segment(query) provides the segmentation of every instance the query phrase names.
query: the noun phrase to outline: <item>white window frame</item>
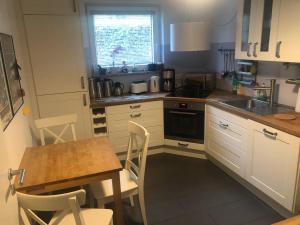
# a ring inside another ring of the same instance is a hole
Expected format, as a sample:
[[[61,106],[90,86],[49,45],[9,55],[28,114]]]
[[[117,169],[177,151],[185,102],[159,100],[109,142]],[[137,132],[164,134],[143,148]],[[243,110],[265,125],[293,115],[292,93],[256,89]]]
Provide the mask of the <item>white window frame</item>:
[[[89,34],[91,61],[93,66],[93,70],[96,71],[97,65],[97,58],[95,42],[94,29],[94,23],[93,16],[99,14],[111,13],[130,14],[130,13],[135,14],[153,14],[153,46],[154,44],[153,54],[154,62],[161,62],[161,23],[160,8],[157,6],[129,6],[107,5],[102,5],[96,4],[98,5],[87,5],[86,10],[87,10]],[[146,68],[147,65],[138,65],[141,66]]]

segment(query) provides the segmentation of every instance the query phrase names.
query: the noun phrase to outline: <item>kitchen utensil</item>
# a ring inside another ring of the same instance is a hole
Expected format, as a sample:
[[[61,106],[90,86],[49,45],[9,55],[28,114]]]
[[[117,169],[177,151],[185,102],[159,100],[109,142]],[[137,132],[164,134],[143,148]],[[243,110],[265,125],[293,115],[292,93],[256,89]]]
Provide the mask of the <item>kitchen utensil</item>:
[[[152,76],[150,79],[150,92],[155,93],[155,92],[159,92],[160,90],[160,83],[159,85],[160,78],[157,76]]]
[[[297,118],[295,115],[287,114],[276,114],[273,116],[277,119],[282,120],[293,120]]]
[[[101,80],[97,80],[96,83],[96,99],[102,99],[104,96],[104,88],[103,81]]]
[[[97,99],[96,98],[96,79],[94,78],[89,78],[88,83],[89,81],[89,88],[90,98],[93,100]]]
[[[122,96],[124,91],[124,84],[120,83],[121,82],[116,82],[114,85],[114,96]]]
[[[113,88],[114,82],[110,79],[105,79],[104,81],[105,97],[111,97],[112,95]]]

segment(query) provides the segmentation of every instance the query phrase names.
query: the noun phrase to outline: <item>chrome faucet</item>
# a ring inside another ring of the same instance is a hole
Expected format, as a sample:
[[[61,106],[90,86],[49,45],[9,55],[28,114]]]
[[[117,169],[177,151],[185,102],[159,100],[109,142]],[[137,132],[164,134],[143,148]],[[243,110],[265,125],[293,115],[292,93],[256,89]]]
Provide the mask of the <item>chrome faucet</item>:
[[[260,91],[265,90],[269,90],[270,92],[269,101],[267,101],[271,104],[269,105],[273,105],[274,104],[275,94],[276,79],[271,79],[270,81],[270,85],[269,87],[261,86],[257,86],[252,89],[255,90]]]

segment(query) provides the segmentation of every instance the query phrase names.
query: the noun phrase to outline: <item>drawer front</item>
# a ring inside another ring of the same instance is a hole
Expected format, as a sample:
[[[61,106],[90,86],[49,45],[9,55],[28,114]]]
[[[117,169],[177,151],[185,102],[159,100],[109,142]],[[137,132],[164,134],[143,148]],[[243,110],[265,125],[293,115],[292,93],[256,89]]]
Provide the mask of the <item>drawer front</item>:
[[[204,144],[192,143],[183,141],[167,139],[164,139],[164,144],[168,146],[172,146],[181,148],[186,149],[199,150],[204,151],[205,149]]]
[[[244,164],[246,152],[246,142],[247,134],[245,126],[247,120],[217,109],[212,107],[208,107],[206,114],[206,147],[209,154],[228,168],[243,177],[245,177],[245,166]]]
[[[133,121],[139,124],[140,124],[146,128],[156,126],[163,126],[163,113],[162,109],[158,109],[154,110],[144,111],[139,111],[132,113],[123,114],[113,115],[108,114],[108,119],[109,133],[113,133],[119,131],[127,131],[128,127],[128,121]]]
[[[231,123],[236,124],[241,127],[246,128],[247,128],[247,119],[245,119],[241,117],[235,115],[219,109],[212,106],[206,105],[206,112],[211,114],[214,115],[219,118],[223,118],[224,120],[231,121]]]
[[[128,145],[129,137],[128,131],[120,131],[118,132],[110,133],[109,138],[115,150],[115,152],[126,152],[127,150]],[[156,126],[158,127],[153,127],[147,128],[147,129],[150,134],[149,147],[151,147],[163,145],[164,142],[163,137],[163,127],[161,126]]]
[[[144,111],[156,109],[163,109],[163,102],[161,101],[155,101],[151,102],[147,102],[130,104],[113,106],[106,107],[106,110],[107,114],[112,115],[117,114],[117,115],[125,113],[133,113],[137,111]]]

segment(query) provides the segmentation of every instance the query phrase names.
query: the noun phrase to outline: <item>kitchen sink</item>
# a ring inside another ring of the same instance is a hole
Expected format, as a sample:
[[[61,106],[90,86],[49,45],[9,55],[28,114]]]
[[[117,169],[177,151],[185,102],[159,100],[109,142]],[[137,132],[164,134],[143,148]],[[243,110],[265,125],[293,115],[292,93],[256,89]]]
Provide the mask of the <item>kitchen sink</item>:
[[[285,107],[277,105],[271,105],[267,102],[257,100],[249,99],[244,99],[240,100],[232,100],[223,102],[224,104],[237,108],[250,112],[261,115],[269,115],[281,113],[290,112],[292,111],[292,109]]]

